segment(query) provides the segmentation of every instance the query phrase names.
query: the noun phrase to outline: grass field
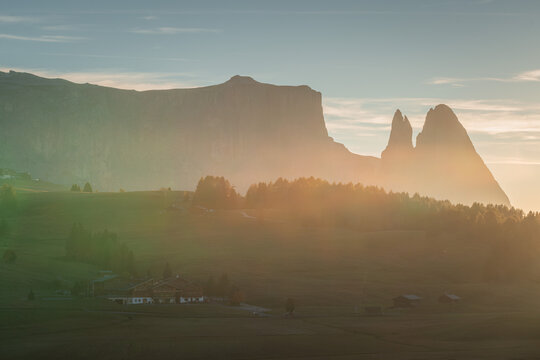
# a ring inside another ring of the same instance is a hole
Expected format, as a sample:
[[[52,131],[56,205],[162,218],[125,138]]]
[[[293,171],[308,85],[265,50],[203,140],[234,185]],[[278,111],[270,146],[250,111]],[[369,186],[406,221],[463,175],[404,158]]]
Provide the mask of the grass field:
[[[476,239],[462,239],[411,231],[365,233],[339,228],[314,228],[299,226],[282,214],[268,213],[263,223],[245,216],[239,210],[200,215],[190,214],[181,192],[155,192],[121,193],[18,192],[18,211],[7,219],[11,233],[0,240],[0,250],[14,249],[18,257],[15,264],[0,264],[0,320],[1,358],[144,358],[162,355],[191,359],[215,358],[264,359],[458,359],[526,359],[540,357],[540,312],[537,308],[540,283],[532,280],[515,283],[492,284],[481,281],[487,246]],[[93,231],[111,230],[134,251],[138,272],[160,275],[167,261],[175,272],[201,283],[224,272],[243,290],[247,303],[270,308],[270,317],[256,317],[242,308],[219,305],[118,305],[97,299],[56,297],[55,289],[96,276],[99,267],[65,260],[64,243],[73,222],[79,222]],[[403,293],[414,293],[424,298],[418,308],[406,310],[391,309],[392,298]],[[457,293],[464,300],[453,306],[439,304],[436,297],[445,292]],[[283,303],[288,296],[296,300],[297,309],[295,318],[283,318]],[[366,316],[362,309],[367,305],[381,306],[386,310],[383,316]],[[25,300],[31,288],[36,295],[36,301]]]

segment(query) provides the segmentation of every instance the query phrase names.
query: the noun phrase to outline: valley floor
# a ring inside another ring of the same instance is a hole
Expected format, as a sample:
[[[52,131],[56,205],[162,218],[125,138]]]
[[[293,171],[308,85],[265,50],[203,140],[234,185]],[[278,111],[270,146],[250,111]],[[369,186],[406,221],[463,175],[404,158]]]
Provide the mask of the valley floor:
[[[98,310],[39,306],[14,309],[1,308],[3,319],[20,317],[15,324],[4,323],[0,328],[2,343],[1,358],[7,359],[49,358],[54,359],[144,359],[162,357],[189,359],[447,359],[531,359],[539,357],[540,313],[471,313],[433,314],[404,313],[371,317],[345,313],[329,315],[322,309],[308,309],[292,318],[283,318],[277,309],[275,316],[255,318],[248,312],[228,307],[211,305],[184,305],[180,307],[132,306]]]

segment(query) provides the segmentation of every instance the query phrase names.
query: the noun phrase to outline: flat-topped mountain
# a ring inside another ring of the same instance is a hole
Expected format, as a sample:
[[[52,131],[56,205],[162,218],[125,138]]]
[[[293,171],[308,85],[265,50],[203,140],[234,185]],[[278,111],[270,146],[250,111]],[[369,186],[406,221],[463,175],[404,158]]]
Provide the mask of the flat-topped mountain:
[[[399,113],[395,114],[389,144],[381,159],[354,154],[328,136],[322,109],[321,94],[306,86],[282,86],[260,83],[249,77],[235,76],[220,85],[188,89],[137,91],[115,89],[88,84],[76,84],[62,79],[47,79],[24,73],[0,73],[0,166],[30,172],[37,177],[63,184],[90,181],[100,190],[138,190],[165,187],[192,189],[202,175],[223,175],[243,191],[253,182],[274,180],[279,177],[292,178],[303,176],[313,176],[335,181],[383,185],[389,189],[412,191],[467,203],[478,201],[508,204],[508,200],[470,144],[469,150],[458,156],[456,152],[443,150],[444,145],[470,141],[457,119],[448,118],[448,111],[435,108],[418,139],[416,149],[412,145],[412,129],[408,120]],[[450,166],[441,170],[460,173],[443,179],[436,176],[441,169],[437,159],[444,159]],[[478,193],[476,189],[482,187],[493,190]],[[469,164],[459,168],[460,161]],[[422,163],[422,171],[416,171]]]
[[[353,154],[328,136],[322,112],[321,94],[305,86],[277,86],[259,83],[248,77],[235,76],[225,83],[213,86],[190,89],[145,91],[141,92],[102,87],[88,84],[76,84],[63,80],[41,78],[27,73],[0,73],[0,166],[28,171],[37,177],[64,184],[91,181],[100,190],[169,188],[192,189],[202,175],[224,175],[242,190],[254,182],[272,180],[280,176],[291,178],[309,175],[337,181],[357,181],[367,179],[375,173],[377,159]]]

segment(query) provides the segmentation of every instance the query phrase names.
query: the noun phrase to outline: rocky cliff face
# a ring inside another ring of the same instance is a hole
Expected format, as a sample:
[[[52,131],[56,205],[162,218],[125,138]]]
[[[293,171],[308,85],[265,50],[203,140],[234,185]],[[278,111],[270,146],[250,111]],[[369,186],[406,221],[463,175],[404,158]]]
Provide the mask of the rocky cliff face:
[[[449,199],[456,203],[470,204],[474,202],[491,203],[510,205],[509,200],[481,158],[477,153],[466,131],[452,110],[447,106],[441,104],[429,110],[422,130],[417,137],[415,149],[412,145],[412,131],[401,129],[405,126],[394,117],[392,132],[401,134],[400,140],[392,142],[392,134],[389,144],[382,157],[381,183],[388,188],[412,193],[416,192],[440,199]],[[390,151],[396,153],[392,156],[388,156]]]
[[[202,175],[224,175],[242,191],[255,182],[304,176],[314,176],[333,181],[382,185],[389,190],[414,192],[469,204],[475,201],[508,204],[508,199],[476,152],[465,130],[448,107],[440,105],[429,111],[415,149],[412,143],[412,128],[407,118],[397,111],[394,116],[389,142],[380,159],[353,154],[328,136],[323,116],[320,93],[305,86],[278,86],[260,83],[249,77],[235,76],[225,83],[202,88],[137,92],[69,82],[61,79],[46,79],[25,73],[0,73],[0,167],[32,172],[34,176],[63,184],[89,181],[101,190],[117,190],[121,187],[130,190],[154,189],[169,186],[178,189],[192,189]]]
[[[88,85],[80,85],[57,79],[44,79],[29,74],[12,72],[0,74],[0,166],[30,171],[34,176],[65,184],[90,180],[100,190],[135,189],[154,189],[164,186],[191,190],[201,176],[213,174],[226,176],[243,191],[252,182],[274,180],[278,177],[316,176],[333,181],[370,181],[377,165],[377,159],[352,154],[342,145],[334,142],[328,135],[322,113],[321,94],[305,86],[277,86],[259,83],[248,77],[235,76],[225,83],[203,88],[138,92]]]

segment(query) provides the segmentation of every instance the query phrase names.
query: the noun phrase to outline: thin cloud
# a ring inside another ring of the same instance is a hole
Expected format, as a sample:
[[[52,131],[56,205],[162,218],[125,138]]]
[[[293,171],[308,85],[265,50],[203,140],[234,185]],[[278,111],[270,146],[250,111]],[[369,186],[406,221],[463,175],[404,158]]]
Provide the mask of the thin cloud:
[[[58,35],[52,35],[30,36],[25,36],[9,34],[0,34],[0,39],[4,39],[22,41],[43,42],[58,43],[75,42],[87,39],[82,37],[77,37]]]
[[[478,100],[427,98],[380,98],[376,99],[364,98],[326,98],[323,105],[325,116],[330,129],[336,129],[351,125],[362,126],[369,125],[373,126],[390,125],[395,109],[400,108],[404,114],[408,116],[412,126],[418,131],[422,128],[427,111],[438,104],[445,103],[455,111],[459,119],[469,132],[473,133],[496,134],[523,134],[540,133],[540,105],[508,100]]]
[[[535,70],[523,72],[515,76],[514,79],[517,81],[523,81],[528,82],[532,81],[535,82],[539,82],[540,80],[540,68],[539,70]]]
[[[0,15],[0,23],[17,23],[34,22],[36,19],[30,17],[16,16],[4,15]]]
[[[4,69],[0,68],[0,71],[6,72],[10,70],[31,73],[38,76],[48,78],[60,78],[79,84],[89,83],[97,85],[122,89],[142,91],[149,90],[160,90],[198,87],[206,84],[199,81],[193,81],[193,74],[187,73],[163,73],[125,72],[110,70],[104,71],[70,72],[60,72],[51,70],[35,69]]]
[[[514,76],[506,78],[492,77],[478,77],[466,78],[444,77],[437,77],[430,80],[426,83],[433,85],[444,85],[461,86],[465,86],[462,84],[469,82],[504,82],[510,83],[523,82],[540,82],[540,69],[536,70],[526,71],[519,73]]]
[[[205,28],[189,28],[167,27],[158,27],[160,28],[144,29],[134,29],[129,31],[137,34],[162,35],[187,34],[210,33],[220,33],[223,31],[219,29]]]
[[[187,58],[173,57],[143,57],[139,56],[119,55],[95,54],[73,53],[61,53],[55,52],[53,53],[41,53],[41,55],[54,56],[79,57],[87,58],[110,59],[133,59],[153,61],[157,60],[166,61],[176,61],[180,62],[193,61],[193,60]]]
[[[491,165],[498,165],[502,164],[507,165],[540,165],[540,161],[531,161],[525,160],[518,158],[503,158],[505,157],[491,160],[486,160],[486,164]]]
[[[411,123],[414,132],[413,141],[424,125],[427,111],[438,104],[445,103],[452,108],[471,137],[478,152],[491,164],[507,164],[536,165],[540,150],[540,105],[512,100],[475,99],[477,100],[461,99],[452,100],[437,98],[323,98],[323,109],[329,135],[357,153],[379,156],[388,141],[394,112],[398,108],[407,116]],[[507,154],[513,154],[513,158],[509,158]],[[365,144],[369,140],[369,149]]]
[[[45,25],[47,26],[42,26],[41,29],[48,31],[69,31],[74,29],[75,28],[71,25]]]

